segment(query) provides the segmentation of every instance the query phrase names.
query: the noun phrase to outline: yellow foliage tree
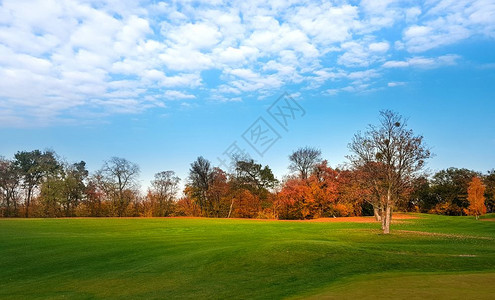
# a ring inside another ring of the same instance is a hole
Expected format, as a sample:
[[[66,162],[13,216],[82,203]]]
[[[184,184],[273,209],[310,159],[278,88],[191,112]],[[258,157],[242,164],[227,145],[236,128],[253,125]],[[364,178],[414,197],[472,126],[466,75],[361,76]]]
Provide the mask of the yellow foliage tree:
[[[486,213],[485,199],[484,195],[485,189],[484,185],[479,177],[474,177],[469,184],[468,191],[468,196],[467,198],[470,204],[468,208],[464,212],[469,215],[474,215],[478,221],[479,216]]]

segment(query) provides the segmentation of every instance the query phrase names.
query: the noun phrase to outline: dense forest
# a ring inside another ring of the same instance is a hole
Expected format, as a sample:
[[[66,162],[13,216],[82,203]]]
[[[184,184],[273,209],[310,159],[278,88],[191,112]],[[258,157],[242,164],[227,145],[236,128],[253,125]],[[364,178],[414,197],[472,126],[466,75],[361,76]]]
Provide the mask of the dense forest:
[[[18,151],[12,159],[0,158],[0,217],[146,217],[195,216],[229,218],[255,218],[308,219],[326,217],[374,215],[379,219],[387,216],[392,210],[452,215],[479,214],[493,212],[495,204],[495,170],[482,173],[462,168],[449,168],[432,174],[424,170],[425,161],[431,155],[419,136],[414,136],[401,117],[389,111],[383,111],[378,126],[369,126],[365,133],[357,133],[350,144],[349,162],[333,169],[322,156],[319,149],[308,147],[299,148],[289,155],[289,173],[281,180],[277,179],[268,165],[264,166],[249,158],[238,156],[233,157],[229,171],[213,166],[209,160],[199,157],[191,163],[184,190],[179,190],[181,179],[172,171],[157,172],[144,195],[139,185],[139,166],[123,158],[114,157],[105,162],[99,170],[89,173],[84,162],[70,163],[61,160],[55,152],[50,150]],[[480,208],[475,210],[475,200]]]

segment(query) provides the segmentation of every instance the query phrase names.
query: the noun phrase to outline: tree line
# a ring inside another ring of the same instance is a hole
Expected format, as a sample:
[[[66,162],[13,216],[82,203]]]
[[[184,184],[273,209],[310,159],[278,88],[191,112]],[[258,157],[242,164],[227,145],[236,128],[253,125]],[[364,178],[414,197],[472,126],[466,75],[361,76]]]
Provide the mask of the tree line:
[[[378,125],[369,125],[366,131],[356,133],[349,145],[350,154],[347,163],[333,169],[323,157],[320,150],[312,147],[299,148],[289,155],[289,174],[281,180],[277,179],[268,165],[264,166],[247,157],[232,157],[230,170],[222,170],[203,157],[199,157],[191,163],[184,190],[179,194],[180,179],[172,170],[156,173],[145,195],[141,193],[138,181],[140,172],[139,166],[123,158],[114,157],[104,162],[100,169],[92,173],[87,170],[85,162],[68,163],[59,158],[55,152],[50,150],[18,151],[12,159],[0,158],[0,217],[111,217],[136,216],[149,217],[186,216],[254,218],[303,219],[327,217],[373,215],[382,222],[384,233],[388,231],[393,210],[424,212],[451,215],[478,214],[494,210],[495,170],[484,174],[466,169],[449,168],[429,175],[424,167],[431,154],[422,137],[414,134],[403,117],[396,113],[388,111],[381,111]],[[473,198],[477,192],[478,198],[475,206]]]

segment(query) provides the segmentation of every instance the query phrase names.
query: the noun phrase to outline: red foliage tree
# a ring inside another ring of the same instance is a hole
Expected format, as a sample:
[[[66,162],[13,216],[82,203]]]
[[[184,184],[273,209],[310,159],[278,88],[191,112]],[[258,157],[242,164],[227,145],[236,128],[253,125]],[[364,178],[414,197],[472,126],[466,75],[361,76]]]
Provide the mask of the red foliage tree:
[[[328,166],[327,160],[315,166],[315,168],[308,180],[312,197],[313,197],[312,205],[312,215],[315,217],[323,217],[336,214],[340,216],[335,206],[338,198],[338,172]]]
[[[339,203],[345,206],[348,210],[349,215],[356,216],[363,214],[363,207],[366,202],[370,202],[373,198],[372,191],[368,186],[362,183],[362,173],[358,170],[341,170],[338,175],[338,184],[337,188],[338,192],[338,199]]]

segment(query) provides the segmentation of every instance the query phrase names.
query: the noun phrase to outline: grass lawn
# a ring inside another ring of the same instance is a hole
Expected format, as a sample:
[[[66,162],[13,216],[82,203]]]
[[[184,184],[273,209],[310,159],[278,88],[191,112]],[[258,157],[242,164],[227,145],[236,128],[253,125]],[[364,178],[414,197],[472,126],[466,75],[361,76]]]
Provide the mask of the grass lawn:
[[[205,298],[266,299],[295,298],[359,299],[365,296],[371,298],[458,298],[491,299],[495,277],[495,224],[493,215],[478,221],[471,217],[453,217],[416,214],[418,219],[401,220],[392,225],[392,235],[381,235],[378,223],[261,221],[257,220],[197,219],[0,219],[0,299],[48,298],[52,299],[131,298],[182,298],[201,299]]]

